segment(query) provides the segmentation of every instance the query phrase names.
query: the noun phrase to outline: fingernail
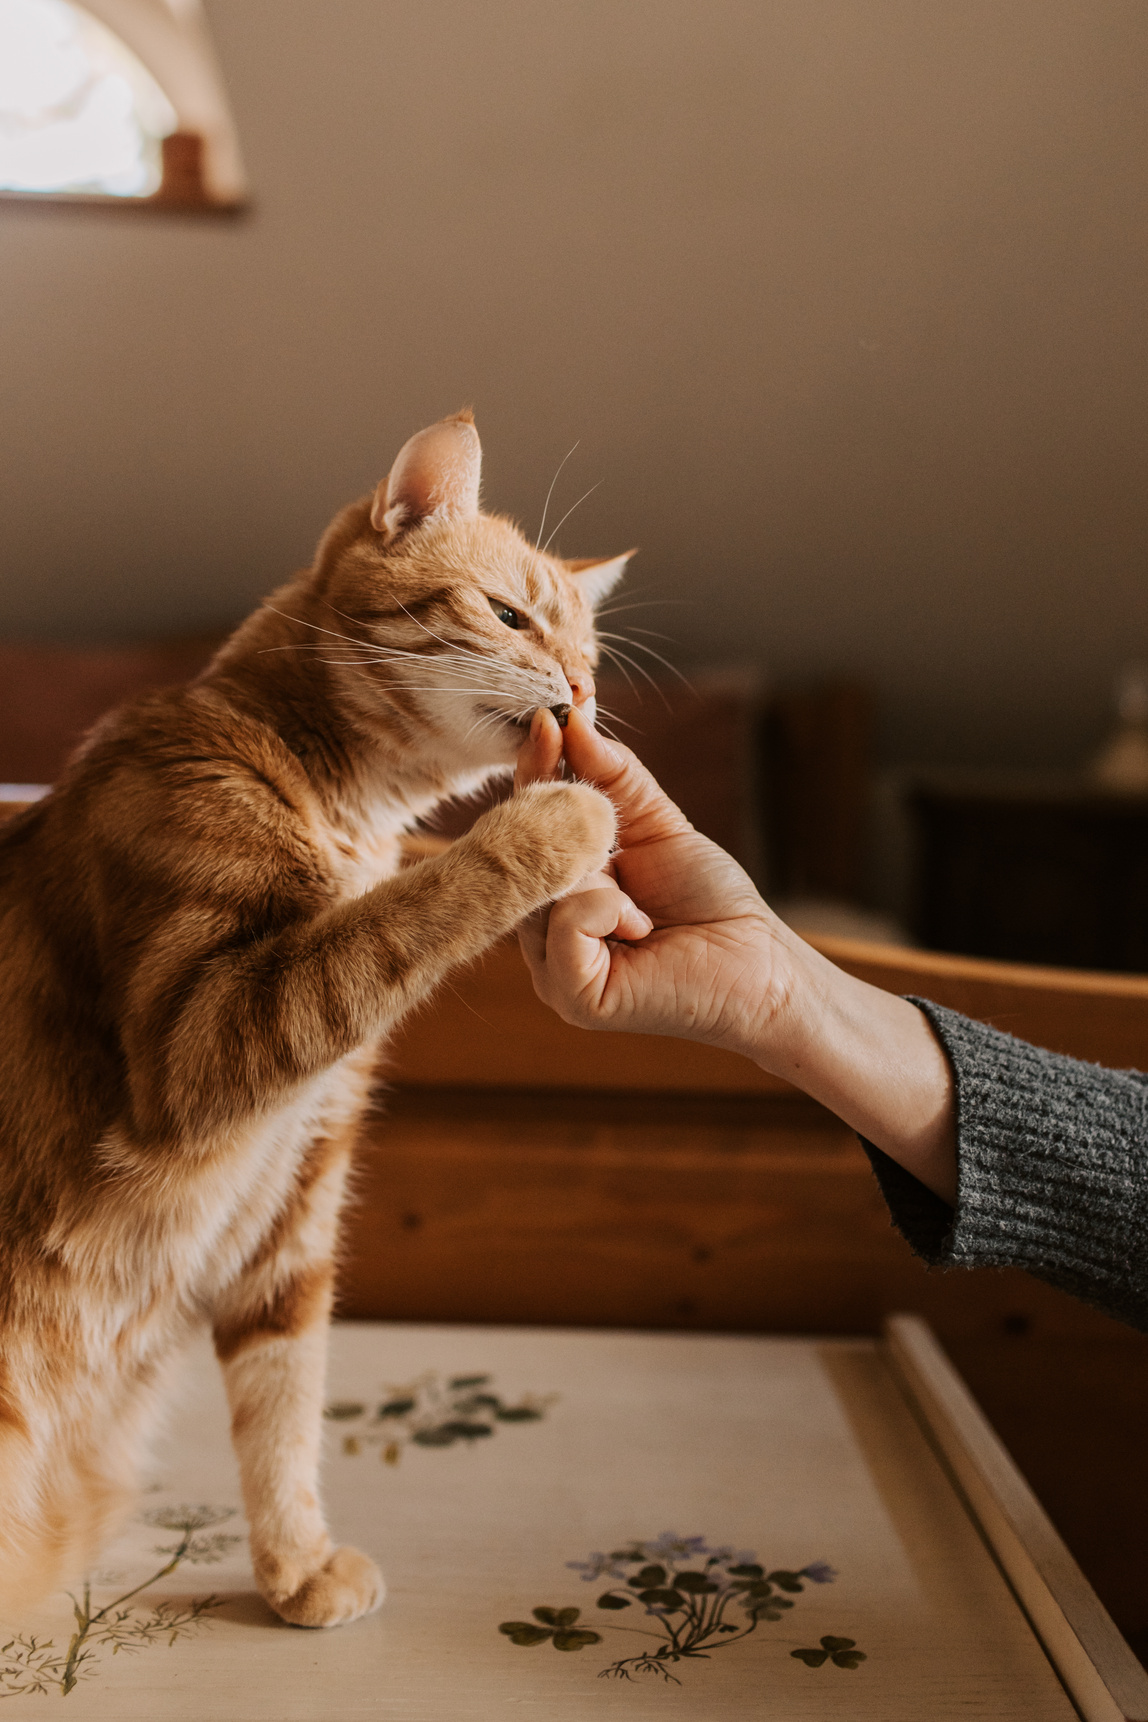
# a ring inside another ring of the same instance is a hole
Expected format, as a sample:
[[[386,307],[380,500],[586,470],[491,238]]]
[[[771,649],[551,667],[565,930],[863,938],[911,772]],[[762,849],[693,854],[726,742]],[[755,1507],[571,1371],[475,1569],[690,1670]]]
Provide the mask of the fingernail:
[[[533,715],[530,726],[529,737],[531,741],[537,741],[540,735],[542,726],[544,719],[544,708],[541,707],[536,709]]]

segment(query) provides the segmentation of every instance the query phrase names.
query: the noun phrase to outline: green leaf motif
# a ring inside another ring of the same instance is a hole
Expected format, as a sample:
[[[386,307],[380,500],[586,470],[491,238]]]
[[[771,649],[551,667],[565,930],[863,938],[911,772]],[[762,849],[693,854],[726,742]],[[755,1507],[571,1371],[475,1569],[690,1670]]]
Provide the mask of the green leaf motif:
[[[675,1589],[663,1587],[656,1587],[644,1590],[639,1593],[639,1600],[645,1603],[660,1606],[672,1611],[677,1611],[685,1607],[685,1597]]]
[[[402,1397],[390,1401],[380,1406],[377,1414],[380,1419],[404,1416],[414,1408],[416,1403],[414,1397]]]
[[[500,1405],[494,1413],[498,1421],[508,1423],[518,1423],[530,1421],[541,1420],[543,1413],[537,1409],[527,1406],[504,1406]]]
[[[511,1621],[501,1623],[498,1630],[510,1638],[513,1644],[525,1646],[535,1645],[547,1640],[552,1635],[549,1631],[526,1622]]]
[[[427,1447],[444,1447],[452,1444],[456,1438],[456,1430],[449,1425],[440,1426],[416,1431],[412,1438],[415,1443]]]
[[[598,1619],[598,1631],[585,1624],[579,1607],[534,1606],[531,1620],[504,1622],[499,1630],[516,1644],[531,1645],[550,1640],[557,1652],[572,1653],[610,1640],[610,1633],[637,1634],[637,1646],[630,1640],[617,1646],[625,1653],[598,1672],[601,1678],[627,1682],[650,1676],[680,1687],[683,1683],[670,1668],[692,1658],[708,1659],[715,1650],[745,1641],[762,1622],[781,1622],[796,1605],[793,1594],[805,1591],[804,1573],[782,1568],[770,1572],[747,1554],[736,1562],[727,1546],[712,1547],[702,1536],[683,1536],[673,1531],[616,1550],[608,1556],[597,1552],[567,1565],[589,1580],[607,1578],[608,1588],[596,1597],[596,1608],[612,1616],[640,1601],[647,1613],[633,1624]],[[788,1654],[812,1670],[829,1665],[853,1672],[868,1658],[852,1638],[826,1634],[815,1644],[792,1649],[793,1637],[773,1641],[773,1656]],[[809,1568],[818,1583],[829,1583],[837,1576],[827,1562],[819,1561]],[[691,1559],[699,1564],[679,1572],[678,1566]],[[722,1618],[731,1601],[737,1604],[729,1619]],[[457,1425],[445,1423],[441,1427],[449,1432]]]
[[[868,1656],[855,1648],[856,1640],[824,1634],[820,1640],[820,1649],[812,1648],[793,1650],[791,1656],[804,1662],[810,1667],[820,1667],[828,1661],[842,1669],[855,1670]]]
[[[454,1437],[467,1440],[472,1440],[491,1436],[494,1432],[490,1425],[480,1422],[464,1420],[452,1420],[441,1426],[444,1432],[449,1431]]]
[[[363,1415],[366,1409],[365,1405],[356,1402],[344,1401],[338,1401],[328,1404],[324,1409],[324,1418],[335,1421],[343,1421]]]
[[[458,1390],[468,1388],[484,1386],[489,1382],[490,1378],[489,1374],[475,1374],[471,1375],[456,1376],[450,1379],[449,1385],[452,1390]]]

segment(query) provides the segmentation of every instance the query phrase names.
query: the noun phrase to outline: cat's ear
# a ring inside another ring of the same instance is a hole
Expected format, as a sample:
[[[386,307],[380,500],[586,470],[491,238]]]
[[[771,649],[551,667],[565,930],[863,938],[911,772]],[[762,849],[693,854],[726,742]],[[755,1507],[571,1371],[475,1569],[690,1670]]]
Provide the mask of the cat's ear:
[[[636,552],[632,550],[612,559],[566,559],[565,567],[575,578],[592,607],[596,607],[619,583],[629,561]]]
[[[370,517],[372,526],[383,535],[388,544],[402,531],[433,516],[452,519],[474,518],[478,514],[481,473],[481,446],[470,409],[465,409],[415,434],[402,447],[388,475],[376,489]]]

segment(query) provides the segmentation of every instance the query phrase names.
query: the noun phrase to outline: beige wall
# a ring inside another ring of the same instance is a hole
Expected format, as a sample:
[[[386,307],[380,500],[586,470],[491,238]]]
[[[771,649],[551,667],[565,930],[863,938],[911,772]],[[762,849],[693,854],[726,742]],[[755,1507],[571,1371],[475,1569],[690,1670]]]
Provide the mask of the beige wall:
[[[629,618],[683,637],[686,658],[751,657],[779,676],[844,671],[873,677],[883,697],[888,758],[1072,759],[1093,742],[1117,664],[1148,649],[1145,280],[1148,9],[1141,0],[743,0],[214,0],[209,9],[258,205],[245,223],[0,210],[0,632],[103,639],[228,621],[301,559],[334,507],[375,479],[410,430],[472,400],[487,447],[487,499],[536,523],[554,466],[580,437],[558,488],[561,508],[603,479],[561,536],[569,554],[642,547],[634,584],[690,604]]]

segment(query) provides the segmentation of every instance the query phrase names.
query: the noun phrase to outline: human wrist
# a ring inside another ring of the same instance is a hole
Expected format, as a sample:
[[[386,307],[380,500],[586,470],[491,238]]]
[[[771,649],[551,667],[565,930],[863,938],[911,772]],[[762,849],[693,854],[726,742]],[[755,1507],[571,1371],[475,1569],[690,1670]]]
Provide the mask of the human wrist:
[[[811,964],[825,961],[763,903],[750,937],[738,929],[738,954],[749,953],[743,972],[726,999],[721,1030],[713,1043],[746,1058],[776,1076],[800,1058],[814,1031],[808,1018],[815,989]]]
[[[946,1201],[955,1202],[957,1182],[955,1083],[949,1060],[925,1014],[911,1002],[851,976],[793,935],[782,957],[788,971],[783,1002],[779,1002],[750,1055],[762,1068],[795,1084],[884,1151]]]

